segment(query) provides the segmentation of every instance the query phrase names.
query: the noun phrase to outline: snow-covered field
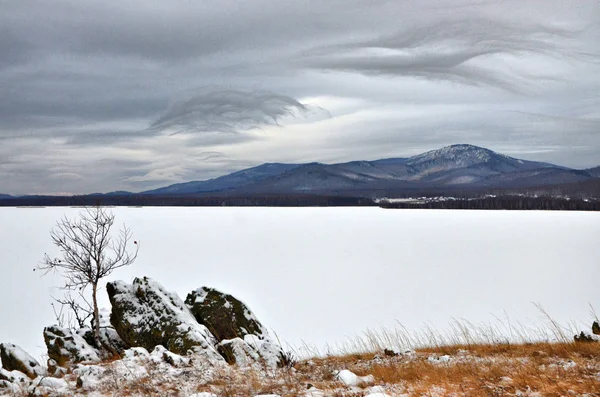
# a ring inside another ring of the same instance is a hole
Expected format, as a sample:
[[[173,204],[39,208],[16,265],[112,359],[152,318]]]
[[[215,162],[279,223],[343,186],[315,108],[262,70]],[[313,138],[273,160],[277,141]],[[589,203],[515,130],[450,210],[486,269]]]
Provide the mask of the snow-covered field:
[[[473,322],[494,322],[509,315],[512,324],[543,326],[546,321],[532,302],[539,302],[552,317],[561,322],[575,321],[584,329],[590,328],[590,303],[600,311],[599,291],[600,269],[600,213],[550,212],[387,210],[375,208],[113,208],[119,222],[129,225],[141,246],[139,258],[131,267],[118,270],[109,278],[131,281],[134,276],[150,276],[182,297],[195,288],[206,285],[228,292],[246,302],[264,324],[276,332],[281,340],[301,350],[303,345],[316,346],[323,352],[370,328],[391,327],[398,321],[409,329],[434,328],[447,331],[452,318],[464,318]],[[61,284],[60,276],[32,272],[45,253],[56,254],[48,233],[60,216],[76,216],[80,208],[0,208],[0,342],[16,343],[38,358],[45,352],[42,328],[55,322],[49,295],[61,293],[52,287]]]

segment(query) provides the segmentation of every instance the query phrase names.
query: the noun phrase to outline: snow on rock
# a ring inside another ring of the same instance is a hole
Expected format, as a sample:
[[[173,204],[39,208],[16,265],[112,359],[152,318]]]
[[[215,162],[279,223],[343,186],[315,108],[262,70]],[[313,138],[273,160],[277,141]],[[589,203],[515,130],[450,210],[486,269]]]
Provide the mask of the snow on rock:
[[[0,346],[0,358],[3,368],[7,371],[20,371],[32,379],[46,374],[45,369],[30,355],[17,345],[6,343],[2,343]]]
[[[78,388],[85,391],[91,391],[97,389],[98,385],[100,384],[100,380],[107,370],[105,367],[98,365],[77,365],[73,371],[76,376],[76,380]]]
[[[43,334],[45,343],[47,347],[49,360],[53,360],[55,364],[61,367],[66,367],[72,363],[87,362],[91,363],[100,361],[99,352],[83,337],[87,332],[91,333],[91,329],[85,328],[75,332],[67,328],[63,328],[56,325],[54,325],[44,328]],[[49,365],[49,367],[54,367],[54,365]]]
[[[185,302],[198,322],[209,328],[216,338],[220,341],[227,339],[232,339],[238,337],[242,338],[248,334],[256,335],[260,337],[268,337],[268,332],[244,303],[240,301],[231,295],[223,293],[215,289],[206,287],[202,287],[193,291],[187,295]]]
[[[165,362],[175,367],[188,366],[191,364],[191,359],[171,352],[161,345],[157,345],[149,356],[151,360],[156,363]]]
[[[241,367],[247,367],[258,361],[260,357],[257,351],[253,348],[241,338],[236,338],[232,339],[226,339],[220,342],[217,347],[219,352],[229,364],[234,363]]]
[[[32,381],[28,389],[28,394],[31,396],[63,395],[71,395],[71,386],[68,382],[63,379],[56,378],[52,377],[38,377]]]
[[[119,354],[122,354],[126,349],[130,347],[120,337],[115,329],[110,322],[110,311],[106,308],[101,308],[99,311],[100,339],[104,345],[109,347]]]
[[[30,380],[29,379],[27,375],[17,370],[14,370],[10,371],[4,368],[0,368],[0,381],[3,381],[11,383],[26,383]]]
[[[123,352],[123,358],[125,358],[129,359],[133,361],[147,361],[150,356],[150,354],[145,348],[141,347],[133,347]]]
[[[272,368],[285,364],[285,354],[281,346],[272,339],[267,330],[258,320],[252,311],[242,302],[231,295],[223,293],[213,288],[201,287],[188,294],[185,302],[197,321],[210,329],[219,342],[218,349],[222,356],[231,364],[235,363],[240,366],[247,366],[258,360],[262,360],[268,366]]]
[[[365,386],[372,385],[375,380],[373,375],[359,376],[348,370],[340,370],[336,375],[337,379],[338,379],[347,386]]]
[[[131,285],[121,281],[109,282],[106,287],[112,307],[110,321],[123,341],[130,346],[139,346],[151,351],[160,344],[173,353],[184,354],[193,348],[197,352],[202,351],[209,360],[216,362],[224,361],[222,357],[218,354],[215,348],[217,340],[205,326],[198,323],[190,311],[176,294],[166,291],[160,284],[149,278],[135,278]]]
[[[200,392],[202,393],[197,393],[187,396],[190,397],[218,397],[217,395],[212,393],[206,392]]]

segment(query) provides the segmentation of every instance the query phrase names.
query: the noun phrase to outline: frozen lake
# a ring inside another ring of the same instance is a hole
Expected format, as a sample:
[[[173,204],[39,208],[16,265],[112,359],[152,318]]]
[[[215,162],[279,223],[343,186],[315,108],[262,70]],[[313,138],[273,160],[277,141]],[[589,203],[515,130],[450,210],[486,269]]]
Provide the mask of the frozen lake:
[[[562,322],[574,321],[587,329],[591,324],[590,303],[600,312],[599,290],[600,270],[600,213],[548,212],[389,210],[374,208],[113,208],[118,224],[127,223],[141,244],[138,260],[131,267],[118,270],[109,278],[130,281],[136,276],[150,276],[184,298],[188,292],[201,286],[211,286],[233,295],[246,302],[266,326],[276,331],[280,339],[294,346],[314,345],[323,350],[325,345],[334,346],[370,328],[394,325],[397,320],[410,329],[420,329],[426,324],[444,331],[453,318],[464,318],[476,323],[494,321],[507,313],[514,322],[543,325],[545,320],[532,302],[539,302],[552,317]],[[54,322],[50,295],[60,293],[52,287],[61,284],[61,277],[32,272],[45,253],[57,254],[49,238],[49,231],[61,216],[77,216],[78,208],[0,208],[0,342],[17,343],[39,358],[45,350],[41,329]],[[103,303],[109,302],[102,291]]]

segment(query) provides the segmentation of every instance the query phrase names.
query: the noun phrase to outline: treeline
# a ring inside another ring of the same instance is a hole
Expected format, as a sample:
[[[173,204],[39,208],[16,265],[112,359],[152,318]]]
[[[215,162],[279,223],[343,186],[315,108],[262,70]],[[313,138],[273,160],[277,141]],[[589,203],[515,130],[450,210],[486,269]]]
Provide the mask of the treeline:
[[[273,195],[269,196],[221,197],[175,196],[133,195],[87,195],[85,196],[32,196],[4,199],[0,200],[0,206],[95,206],[99,205],[106,206],[263,206],[286,207],[335,206],[377,206],[372,199],[357,197],[323,196],[306,195],[284,196]]]
[[[463,199],[440,201],[434,201],[414,203],[406,202],[389,202],[383,201],[379,203],[380,207],[385,208],[412,208],[435,209],[467,209],[490,210],[560,210],[583,211],[600,211],[600,201],[588,201],[581,199],[573,199],[546,197],[504,196],[502,197],[490,197],[470,199]]]

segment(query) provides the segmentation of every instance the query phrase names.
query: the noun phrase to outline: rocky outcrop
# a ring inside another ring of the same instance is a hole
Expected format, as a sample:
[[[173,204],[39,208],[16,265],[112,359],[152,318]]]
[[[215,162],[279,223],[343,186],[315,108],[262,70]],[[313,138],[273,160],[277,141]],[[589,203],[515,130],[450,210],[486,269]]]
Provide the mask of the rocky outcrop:
[[[100,353],[92,344],[94,339],[90,340],[91,329],[87,328],[82,329],[76,332],[70,329],[54,325],[44,328],[43,334],[48,353],[49,361],[49,367],[66,367],[71,364],[83,362],[91,363],[100,361]],[[52,365],[50,365],[50,360],[53,360]]]
[[[99,362],[101,359],[113,356],[119,356],[129,347],[121,340],[116,331],[109,322],[110,313],[106,310],[100,310],[100,337],[102,346],[97,346],[93,336],[93,330],[89,327],[85,327],[75,330],[54,325],[45,328],[43,334],[48,353],[48,369],[49,373],[58,375],[65,372],[58,369],[60,368],[66,368],[73,364],[84,362],[89,363]]]
[[[264,337],[268,336],[266,330],[245,304],[231,295],[223,293],[213,288],[202,287],[189,293],[186,298],[185,302],[197,321],[207,327],[219,341],[227,339],[242,338],[246,335],[255,335],[259,337]]]
[[[193,291],[187,295],[185,302],[197,321],[205,326],[211,331],[218,341],[218,350],[228,363],[243,366],[249,365],[253,362],[260,361],[271,367],[284,366],[287,357],[280,345],[272,340],[267,330],[245,304],[231,295],[224,293],[212,288],[203,287]]]
[[[160,344],[170,351],[179,354],[185,354],[190,350],[205,353],[208,359],[216,361],[224,360],[216,351],[217,340],[205,326],[197,322],[190,311],[178,296],[165,290],[160,284],[149,278],[135,278],[131,285],[121,281],[107,283],[107,290],[112,307],[110,321],[120,337],[127,345],[143,347],[148,350],[152,350]]]
[[[46,372],[34,358],[17,345],[6,343],[2,343],[0,346],[0,358],[4,371],[18,371],[33,379],[39,376],[43,376]]]
[[[579,335],[575,335],[574,337],[574,341],[577,342],[600,342],[600,325],[598,321],[594,321],[592,325],[592,334],[587,331],[582,331]]]

